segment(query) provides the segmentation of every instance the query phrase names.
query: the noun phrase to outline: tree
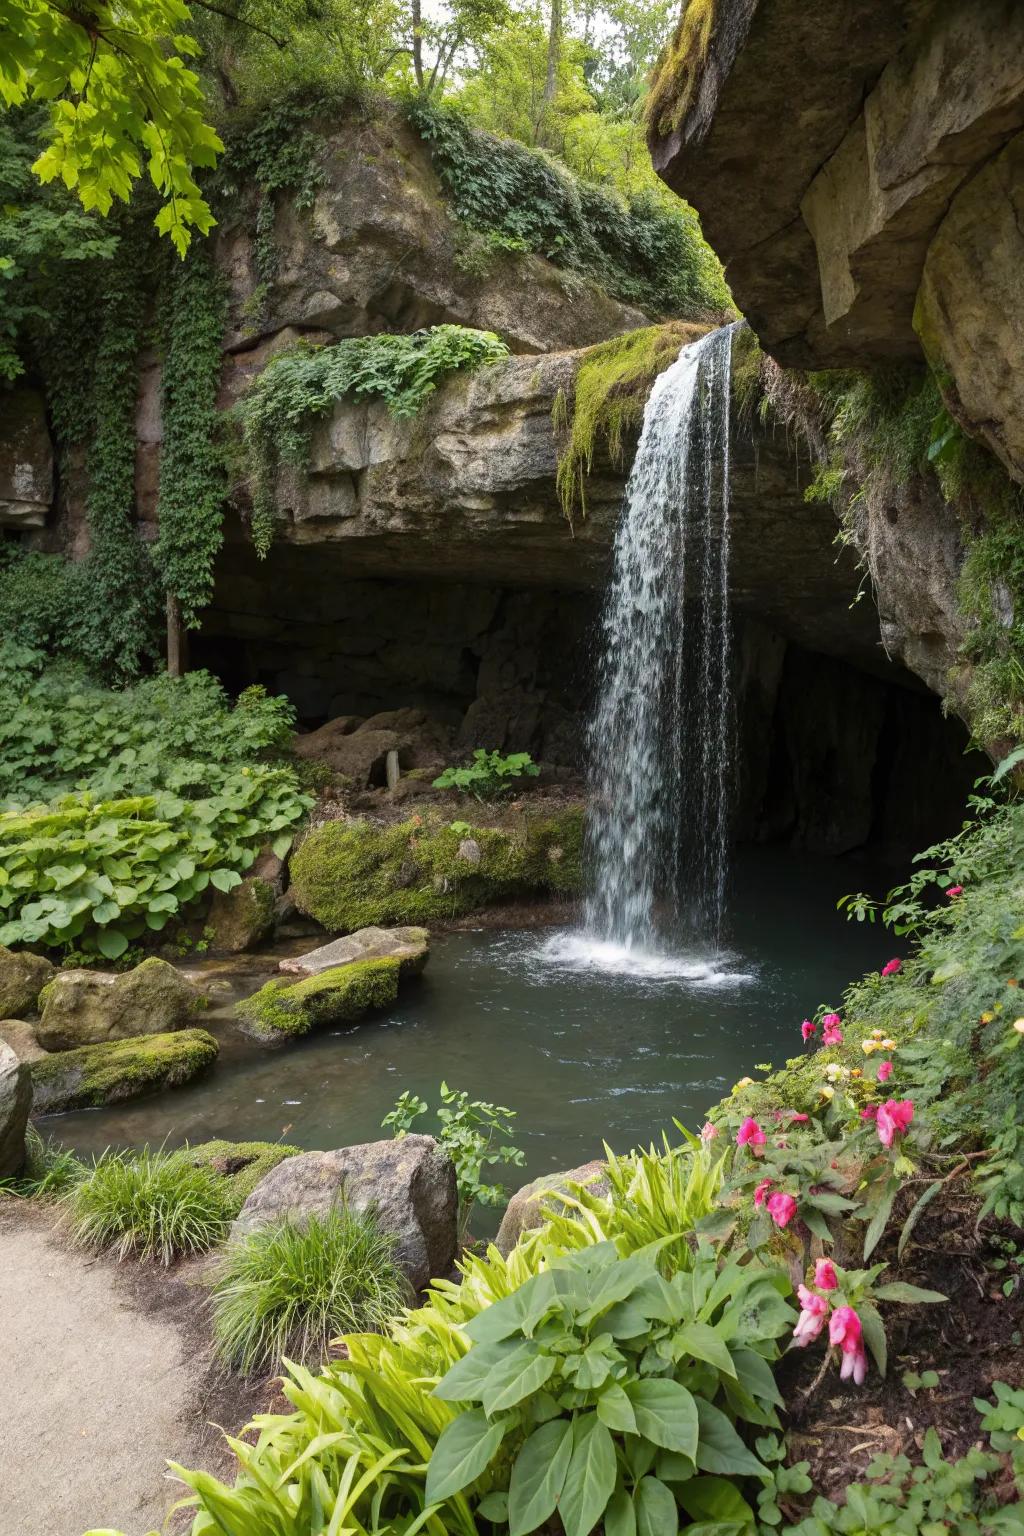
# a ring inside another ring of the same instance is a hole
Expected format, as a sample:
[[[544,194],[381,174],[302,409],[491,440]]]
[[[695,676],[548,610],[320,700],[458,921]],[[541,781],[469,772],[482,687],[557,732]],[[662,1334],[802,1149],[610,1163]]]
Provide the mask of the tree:
[[[128,202],[134,183],[145,171],[162,198],[155,223],[184,257],[194,229],[206,234],[215,221],[194,177],[195,168],[214,166],[222,141],[204,119],[204,99],[198,76],[184,62],[199,51],[190,30],[191,14],[182,0],[68,0],[65,6],[49,0],[0,0],[0,98],[9,108],[33,100],[50,104],[50,141],[32,167],[44,184],[59,178],[77,195],[84,209],[107,214],[115,197]]]

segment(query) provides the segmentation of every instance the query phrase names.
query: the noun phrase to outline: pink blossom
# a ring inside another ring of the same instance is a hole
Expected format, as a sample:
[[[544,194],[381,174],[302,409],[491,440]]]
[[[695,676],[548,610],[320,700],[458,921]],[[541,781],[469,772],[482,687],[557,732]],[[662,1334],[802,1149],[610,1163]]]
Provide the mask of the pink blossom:
[[[793,1111],[789,1111],[790,1124],[808,1122],[809,1118],[808,1114]]]
[[[839,1284],[835,1269],[831,1260],[827,1258],[821,1258],[816,1262],[814,1282],[820,1290],[829,1291],[837,1289]]]
[[[867,1121],[872,1121],[876,1120],[878,1112],[878,1106],[873,1104],[869,1104],[862,1109],[860,1113],[860,1119]]]
[[[832,1013],[824,1016],[822,1020],[823,1029],[822,1042],[825,1046],[841,1045],[843,1041],[843,1035],[840,1027],[841,1021],[838,1015]]]
[[[739,1148],[749,1144],[756,1149],[764,1145],[766,1141],[766,1136],[759,1124],[753,1117],[747,1117],[742,1123],[737,1134],[736,1140]]]
[[[948,898],[955,898],[963,894],[964,889],[963,885],[954,885],[946,889],[945,893]]]
[[[878,1109],[876,1122],[880,1142],[886,1147],[891,1147],[896,1134],[905,1134],[913,1118],[914,1108],[911,1100],[897,1101],[890,1099]]]
[[[804,1043],[816,1034],[816,1026],[810,1019],[805,1019],[801,1026],[801,1032]]]
[[[709,1121],[703,1125],[700,1135],[703,1143],[708,1143],[719,1135],[717,1128]]]
[[[768,1197],[766,1204],[767,1209],[772,1219],[780,1229],[785,1228],[797,1211],[797,1200],[791,1195],[782,1191],[778,1191]]]
[[[840,1380],[853,1379],[856,1385],[861,1385],[866,1377],[867,1362],[862,1337],[862,1326],[858,1315],[852,1307],[846,1306],[834,1309],[829,1324],[829,1336],[830,1344],[839,1346],[843,1355]]]
[[[753,1196],[753,1201],[755,1208],[759,1208],[765,1200],[767,1191],[773,1184],[773,1180],[769,1178],[764,1178],[759,1182],[754,1191]]]
[[[805,1347],[819,1336],[824,1326],[828,1307],[827,1301],[801,1284],[797,1291],[801,1310],[791,1338],[796,1347]]]
[[[881,969],[881,977],[886,977],[899,973],[902,967],[902,961],[898,958],[893,958]]]
[[[879,1083],[884,1084],[892,1074],[894,1068],[892,1060],[886,1060],[881,1063],[878,1068],[877,1079]]]

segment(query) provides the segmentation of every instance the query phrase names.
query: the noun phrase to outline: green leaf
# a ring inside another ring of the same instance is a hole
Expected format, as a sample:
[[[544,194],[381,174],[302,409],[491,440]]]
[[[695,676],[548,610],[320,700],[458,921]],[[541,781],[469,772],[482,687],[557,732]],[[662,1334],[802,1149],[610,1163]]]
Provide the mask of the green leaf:
[[[96,941],[100,953],[110,960],[116,960],[128,949],[128,940],[119,930],[106,928],[100,931],[97,936]]]
[[[902,1259],[914,1229],[917,1223],[927,1206],[943,1187],[943,1180],[939,1179],[932,1183],[917,1200],[908,1215],[901,1232],[897,1247],[897,1260]]]
[[[608,1430],[598,1419],[596,1413],[591,1412],[576,1418],[573,1428],[573,1448],[558,1506],[566,1536],[587,1536],[602,1516],[615,1488],[617,1467],[614,1443]]]
[[[900,1187],[900,1180],[891,1175],[883,1187],[865,1234],[863,1258],[866,1263],[884,1233],[896,1195]]]
[[[628,1396],[621,1386],[613,1382],[603,1390],[596,1404],[596,1410],[599,1418],[612,1431],[624,1433],[637,1433],[637,1426],[633,1407]]]
[[[638,1432],[657,1446],[680,1452],[695,1460],[699,1433],[697,1405],[691,1393],[679,1383],[665,1378],[648,1378],[629,1383],[624,1389],[634,1409]]]
[[[210,871],[210,881],[218,891],[226,893],[241,884],[241,877],[236,871],[224,868],[218,868]],[[184,875],[179,878],[189,878]]]
[[[767,1470],[760,1461],[746,1446],[726,1414],[702,1398],[695,1399],[699,1423],[699,1440],[695,1457],[696,1464],[703,1471],[718,1474],[764,1476]]]
[[[503,1341],[499,1343],[473,1346],[464,1357],[453,1365],[433,1390],[434,1396],[447,1401],[479,1401],[493,1369],[505,1358],[521,1349],[520,1344],[509,1341]]]
[[[693,1520],[725,1520],[753,1524],[754,1515],[751,1507],[728,1478],[715,1476],[697,1476],[680,1488],[677,1495],[679,1502]]]
[[[490,1416],[515,1406],[543,1386],[555,1370],[556,1362],[553,1356],[544,1354],[533,1344],[525,1343],[494,1365],[481,1397],[485,1412]]]
[[[703,1322],[694,1321],[681,1329],[675,1336],[676,1358],[685,1352],[712,1365],[721,1373],[736,1378],[737,1372],[730,1351],[713,1326]]]
[[[884,1326],[877,1310],[872,1304],[861,1303],[857,1311],[861,1321],[864,1341],[870,1351],[881,1376],[885,1377],[887,1369],[887,1346]]]
[[[509,1536],[526,1536],[551,1517],[562,1492],[573,1447],[573,1426],[571,1420],[557,1419],[542,1425],[528,1437],[518,1455],[512,1469],[508,1499]]]
[[[923,1289],[903,1281],[893,1281],[875,1287],[873,1291],[874,1299],[912,1304],[921,1303],[939,1303],[947,1301],[948,1297],[935,1291]]]
[[[634,1500],[637,1536],[678,1536],[679,1521],[675,1498],[669,1488],[656,1477],[648,1475],[641,1479],[635,1491]]]
[[[426,1498],[428,1503],[439,1503],[462,1491],[484,1472],[502,1443],[506,1428],[504,1421],[491,1425],[480,1408],[462,1413],[448,1425],[439,1437],[428,1466],[426,1482]]]
[[[617,1487],[605,1511],[604,1524],[604,1536],[636,1536],[636,1517],[634,1502],[624,1488]]]

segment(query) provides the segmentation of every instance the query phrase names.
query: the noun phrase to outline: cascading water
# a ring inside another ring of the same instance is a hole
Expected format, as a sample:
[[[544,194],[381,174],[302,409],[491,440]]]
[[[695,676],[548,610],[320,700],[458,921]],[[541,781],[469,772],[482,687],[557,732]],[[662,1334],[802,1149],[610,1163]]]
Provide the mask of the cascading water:
[[[735,327],[729,325],[686,347],[652,387],[616,537],[613,573],[603,612],[598,698],[587,732],[593,804],[589,824],[591,887],[584,925],[594,940],[629,951],[650,951],[690,933],[717,948],[720,941],[726,881],[733,730],[729,605],[729,418],[731,346]]]

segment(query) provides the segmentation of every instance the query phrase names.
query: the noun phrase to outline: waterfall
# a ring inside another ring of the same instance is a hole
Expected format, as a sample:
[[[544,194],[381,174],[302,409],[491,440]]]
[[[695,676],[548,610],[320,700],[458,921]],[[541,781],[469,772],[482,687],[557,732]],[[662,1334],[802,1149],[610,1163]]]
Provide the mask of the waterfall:
[[[718,948],[726,886],[733,737],[729,602],[729,423],[731,346],[735,327],[729,325],[686,347],[652,387],[615,541],[613,572],[602,615],[597,702],[586,732],[592,802],[588,834],[591,884],[584,924],[592,937],[629,950],[654,950],[689,933]]]

